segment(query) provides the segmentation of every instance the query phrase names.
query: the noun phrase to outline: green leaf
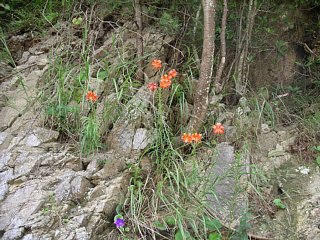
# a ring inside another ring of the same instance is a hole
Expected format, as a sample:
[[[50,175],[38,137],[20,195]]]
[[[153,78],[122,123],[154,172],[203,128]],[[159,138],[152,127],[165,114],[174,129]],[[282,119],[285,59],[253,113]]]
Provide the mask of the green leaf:
[[[214,232],[215,233],[210,233],[208,237],[208,240],[221,240],[222,238],[221,234],[220,233]]]
[[[121,210],[123,206],[122,204],[118,204],[116,207],[116,212],[117,214],[123,216],[119,213],[121,213]]]
[[[176,232],[175,236],[175,240],[183,240],[183,237],[181,232],[180,229]]]
[[[105,80],[108,75],[108,72],[106,71],[99,71],[97,75],[97,78],[103,80]]]
[[[318,146],[316,146],[315,149],[316,151],[320,152],[320,145]]]
[[[284,209],[287,207],[282,203],[281,199],[277,199],[279,198],[275,199],[274,199],[273,203],[279,208]]]
[[[155,227],[160,230],[166,230],[167,229],[166,225],[162,223],[159,221],[155,221],[154,224]]]
[[[320,167],[320,155],[316,158],[316,162],[319,167]]]
[[[221,222],[217,219],[211,219],[207,217],[205,217],[205,224],[206,228],[210,231],[214,231],[219,230],[222,226]]]
[[[175,235],[175,240],[184,240],[182,232],[180,229],[178,229]],[[186,238],[184,239],[189,240],[194,240],[194,239],[187,230],[184,230],[184,234]]]
[[[164,221],[165,221],[167,225],[171,226],[175,226],[176,225],[176,221],[174,217],[172,216],[168,216],[166,217],[165,217]]]
[[[118,219],[123,219],[123,216],[121,214],[117,214],[114,218],[114,222],[115,221]]]
[[[6,10],[9,11],[11,10],[10,6],[8,4],[4,4],[0,3],[0,6]]]

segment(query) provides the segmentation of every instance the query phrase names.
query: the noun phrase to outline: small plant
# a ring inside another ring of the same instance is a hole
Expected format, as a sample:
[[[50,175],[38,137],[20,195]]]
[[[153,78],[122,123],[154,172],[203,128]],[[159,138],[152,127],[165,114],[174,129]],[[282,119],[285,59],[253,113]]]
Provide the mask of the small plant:
[[[317,156],[315,161],[318,167],[320,167],[320,145],[316,146],[312,149],[317,153]]]
[[[282,202],[282,200],[278,198],[277,198],[273,200],[273,202],[275,205],[276,206],[280,209],[285,209],[286,207]]]
[[[247,235],[248,230],[251,226],[249,222],[249,220],[250,214],[246,213],[241,217],[239,226],[236,230],[235,234],[233,235],[231,239],[234,240],[248,240],[248,233]]]

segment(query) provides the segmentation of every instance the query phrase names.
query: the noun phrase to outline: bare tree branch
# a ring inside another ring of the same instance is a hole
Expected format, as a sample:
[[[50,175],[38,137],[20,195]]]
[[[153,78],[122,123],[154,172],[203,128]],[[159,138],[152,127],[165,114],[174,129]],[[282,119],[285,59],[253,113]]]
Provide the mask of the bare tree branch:
[[[222,19],[221,28],[220,40],[221,46],[221,58],[219,67],[216,74],[215,81],[215,88],[216,93],[218,93],[222,91],[222,79],[221,79],[225,64],[226,60],[226,36],[225,38],[226,32],[226,25],[227,15],[228,9],[227,0],[224,0],[224,6]]]

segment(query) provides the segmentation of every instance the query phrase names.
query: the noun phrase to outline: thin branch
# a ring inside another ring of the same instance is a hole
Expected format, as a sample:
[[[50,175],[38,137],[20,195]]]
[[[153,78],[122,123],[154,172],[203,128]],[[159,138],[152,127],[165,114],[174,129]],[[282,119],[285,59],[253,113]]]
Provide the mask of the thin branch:
[[[226,25],[227,15],[228,9],[227,0],[224,0],[224,6],[222,19],[221,28],[220,40],[221,44],[221,59],[220,64],[218,70],[216,74],[215,82],[216,88],[216,93],[217,93],[221,92],[222,88],[222,81],[221,77],[223,72],[226,60],[226,39],[225,35],[226,31]]]

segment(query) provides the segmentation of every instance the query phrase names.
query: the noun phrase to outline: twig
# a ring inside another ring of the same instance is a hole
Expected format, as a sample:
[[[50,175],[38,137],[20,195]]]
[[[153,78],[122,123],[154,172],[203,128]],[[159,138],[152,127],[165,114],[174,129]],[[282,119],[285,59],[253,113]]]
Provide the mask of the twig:
[[[225,65],[226,59],[226,41],[225,37],[226,27],[227,14],[228,10],[227,0],[224,0],[224,6],[222,19],[221,28],[220,40],[221,44],[221,59],[220,64],[218,70],[216,74],[215,83],[217,90],[216,88],[216,93],[220,93],[222,89],[221,85],[222,83],[221,78],[223,70]]]

